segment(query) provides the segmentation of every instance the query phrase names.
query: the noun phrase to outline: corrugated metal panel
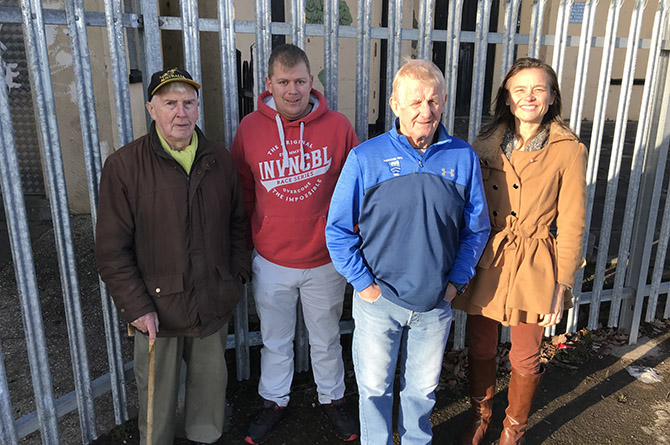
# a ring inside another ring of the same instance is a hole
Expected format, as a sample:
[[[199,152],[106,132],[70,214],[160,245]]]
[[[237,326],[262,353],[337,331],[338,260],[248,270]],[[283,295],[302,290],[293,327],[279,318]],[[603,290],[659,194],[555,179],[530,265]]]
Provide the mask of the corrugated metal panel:
[[[35,122],[31,87],[29,79],[27,61],[21,24],[3,24],[0,28],[0,56],[4,62],[3,66],[5,70],[9,85],[9,103],[12,110],[12,118],[17,146],[22,147],[18,154],[19,167],[25,194],[45,194],[45,188],[38,139],[35,130]],[[16,6],[17,2],[4,0],[0,2],[0,6]]]

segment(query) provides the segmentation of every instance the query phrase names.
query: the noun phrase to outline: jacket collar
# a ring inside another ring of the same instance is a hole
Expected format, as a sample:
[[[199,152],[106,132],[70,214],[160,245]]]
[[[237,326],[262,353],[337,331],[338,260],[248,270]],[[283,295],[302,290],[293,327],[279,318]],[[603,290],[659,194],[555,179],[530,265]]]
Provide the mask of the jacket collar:
[[[484,139],[479,136],[475,139],[473,146],[479,157],[483,163],[498,163],[502,164],[502,157],[504,155],[500,146],[505,132],[505,126],[499,126],[490,137]],[[578,137],[571,131],[554,122],[550,126],[550,132],[547,146],[560,142],[568,140],[573,141],[578,141]]]

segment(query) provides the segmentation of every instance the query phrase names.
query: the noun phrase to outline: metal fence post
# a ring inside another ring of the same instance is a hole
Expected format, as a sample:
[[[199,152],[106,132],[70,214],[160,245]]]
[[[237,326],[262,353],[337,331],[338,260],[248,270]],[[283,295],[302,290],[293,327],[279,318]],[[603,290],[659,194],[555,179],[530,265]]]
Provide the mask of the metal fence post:
[[[144,70],[144,74],[142,77],[144,94],[146,94],[152,73],[162,70],[163,66],[162,49],[160,45],[161,39],[161,35],[158,10],[158,2],[155,0],[138,0],[140,3],[140,7],[142,26],[139,30],[139,36],[142,43],[144,64],[142,66]],[[149,129],[152,119],[146,110],[145,115],[147,129]],[[122,141],[121,146],[131,141],[132,138]],[[110,46],[112,45],[111,36],[110,37]],[[106,4],[111,0],[105,0]]]
[[[394,77],[400,66],[400,61],[402,38],[402,0],[389,0],[388,5],[388,16],[387,59],[385,103],[386,109],[384,131],[388,131],[394,121],[394,115],[389,103],[389,99],[392,93],[392,82]]]
[[[31,80],[34,86],[36,114],[38,118],[41,147],[47,179],[49,199],[54,230],[68,335],[76,392],[82,438],[83,442],[87,443],[97,438],[94,407],[89,371],[83,319],[81,311],[80,297],[69,210],[59,132],[57,124],[55,102],[52,87],[41,2],[34,0],[22,3],[25,37],[27,44]]]
[[[619,98],[613,143],[609,166],[605,205],[596,268],[595,284],[600,283],[600,286],[594,287],[594,292],[590,307],[588,329],[597,329],[598,325],[600,309],[600,290],[604,281],[604,276],[612,229],[615,206],[623,152],[623,147],[633,82],[635,64],[639,43],[639,37],[645,0],[636,0],[636,6],[633,13],[629,30],[629,37],[624,66],[622,85]],[[612,299],[608,325],[612,327],[617,326],[622,294],[616,290],[616,283],[623,285],[623,275],[628,258],[628,246],[624,252],[619,252],[617,259],[617,276],[615,280],[615,293]],[[622,233],[622,243],[630,228],[624,226]]]
[[[254,55],[254,109],[257,105],[256,100],[261,93],[265,88],[265,78],[267,75],[267,63],[272,49],[271,46],[272,35],[271,28],[271,13],[269,0],[256,0],[256,41]]]
[[[339,20],[339,0],[324,0],[324,21],[324,79],[325,77],[324,93],[330,109],[334,110],[338,110],[338,54]]]
[[[190,73],[197,82],[202,82],[200,52],[200,40],[198,8],[197,2],[181,0],[180,3],[182,19],[182,37],[185,69]],[[199,114],[197,124],[204,132],[204,100],[199,100]]]
[[[656,184],[662,183],[667,163],[670,140],[670,95],[670,49],[665,49],[660,52],[659,63],[659,79],[665,79],[664,83],[659,85],[659,91],[656,96],[656,110],[653,115],[658,114],[659,123],[655,143],[659,150],[659,157],[657,163]],[[649,299],[645,320],[649,322],[655,319],[662,278],[665,267],[665,262],[670,236],[670,199],[666,198],[662,216],[662,221],[659,235],[657,252],[654,262]],[[663,318],[670,318],[670,298],[666,298],[665,308]],[[670,42],[670,28],[666,26],[664,41]],[[666,0],[666,24],[670,17],[670,5]]]
[[[504,30],[502,48],[502,64],[500,74],[500,81],[501,83],[510,67],[512,66],[514,60],[515,50],[515,41],[516,31],[521,2],[520,0],[505,0],[504,15]]]
[[[18,444],[18,435],[14,423],[12,406],[8,388],[3,356],[1,347],[0,350],[0,442],[9,445],[14,445]]]
[[[119,146],[123,146],[133,140],[132,120],[128,106],[130,102],[129,91],[129,83],[128,74],[126,69],[125,44],[122,19],[121,3],[110,0],[105,0],[105,12],[108,37],[113,85],[114,83],[114,95],[116,110],[117,129],[119,142]]]
[[[417,54],[418,58],[431,60],[432,56],[431,52],[432,46],[432,40],[433,20],[435,4],[435,0],[422,0],[420,4],[418,25],[419,27],[419,34]]]
[[[8,98],[5,76],[0,76],[0,175],[3,201],[6,214],[19,297],[21,304],[21,312],[25,333],[27,350],[37,413],[40,423],[42,442],[48,445],[59,443],[57,424],[57,417],[51,385],[51,377],[37,284],[33,259],[18,159]],[[21,6],[24,17],[31,18],[30,6],[23,2]],[[26,32],[26,42],[34,43],[34,37],[31,32]]]
[[[560,0],[558,10],[556,25],[556,33],[554,42],[552,62],[552,66],[556,73],[560,84],[562,75],[563,63],[565,55],[565,51],[567,44],[569,18],[573,0]]]
[[[250,285],[246,283],[242,296],[235,309],[234,314],[235,347],[236,365],[236,372],[238,381],[250,379],[250,362],[248,308],[248,297]]]
[[[357,38],[356,75],[356,113],[355,128],[359,141],[362,142],[368,139],[369,127],[369,92],[370,64],[371,0],[359,0],[358,5],[357,22],[356,26]]]
[[[445,77],[447,88],[447,101],[443,115],[442,121],[448,132],[452,135],[454,126],[456,102],[456,96],[460,47],[462,12],[464,0],[451,0],[448,9],[447,37],[445,57]]]
[[[237,63],[234,30],[234,15],[233,6],[230,1],[224,0],[218,0],[219,29],[221,45],[221,50],[222,89],[225,147],[230,150],[236,129],[239,122],[239,103],[236,97],[232,96],[231,92],[239,92],[238,78],[236,69]]]
[[[468,136],[468,142],[473,142],[480,129],[483,110],[483,97],[486,69],[486,64],[488,45],[488,37],[490,21],[491,5],[491,0],[479,0],[477,14],[477,26],[475,32],[475,56],[473,70],[473,75],[472,90],[470,105]]]
[[[65,4],[70,35],[73,57],[73,64],[76,84],[85,161],[86,166],[92,227],[95,235],[97,217],[98,191],[102,167],[93,84],[86,28],[84,20],[85,14],[83,0],[67,0]],[[120,424],[128,419],[127,404],[121,349],[120,334],[118,328],[118,316],[112,301],[102,280],[98,276],[108,359],[114,412],[116,424]]]
[[[594,117],[591,137],[589,145],[589,155],[586,178],[587,186],[587,205],[585,225],[588,232],[591,225],[592,213],[597,175],[602,145],[603,132],[605,121],[605,111],[608,100],[609,84],[613,64],[616,35],[616,30],[618,25],[622,0],[614,0],[610,5],[606,26],[605,40],[603,46]],[[578,286],[573,289],[574,301],[574,307],[568,311],[567,332],[575,332],[578,320],[581,292],[581,285],[583,277],[584,269],[580,269],[577,274],[576,282]],[[591,300],[597,299],[599,304],[599,296],[602,291],[602,280],[594,282]],[[596,274],[600,274],[604,277],[605,266],[603,261],[602,266],[596,265]]]
[[[546,4],[546,0],[533,0],[531,19],[531,24],[528,39],[528,57],[539,58],[540,51],[542,40],[542,29],[544,18],[544,13]]]
[[[570,120],[570,126],[576,134],[580,133],[582,113],[585,97],[586,80],[587,76],[595,16],[596,0],[587,0],[584,9],[584,19],[581,32],[576,75],[577,80],[574,84]],[[599,147],[592,146],[589,151],[589,158],[587,168],[587,209],[584,238],[582,245],[582,255],[586,256],[588,248],[591,218],[595,191],[595,182],[597,171],[597,165],[599,161]],[[566,332],[575,332],[579,311],[579,303],[581,295],[584,272],[584,268],[580,268],[577,272],[573,291],[574,307],[568,310]],[[609,76],[612,57],[611,40],[605,40],[610,46],[609,50],[605,47],[603,54],[600,82],[602,82],[605,74]],[[607,100],[607,92],[602,96],[600,89],[597,94],[596,105],[602,107]],[[611,35],[611,28],[612,8],[609,13],[606,37]],[[602,124],[596,125],[595,118],[592,125],[598,134],[602,134]]]
[[[591,43],[595,21],[595,8],[597,5],[597,0],[586,0],[584,7],[584,12],[579,47],[575,77],[576,81],[573,87],[573,92],[570,119],[570,126],[576,134],[580,133],[582,114],[585,97],[586,82],[589,65],[589,60],[591,48]],[[585,247],[582,252],[585,252]]]
[[[661,148],[652,138],[653,134],[663,133],[664,129],[659,127],[661,115],[667,111],[668,103],[659,103],[658,99],[664,97],[663,84],[657,80],[664,78],[659,76],[660,47],[663,41],[663,34],[670,34],[666,28],[667,2],[662,0],[658,5],[652,30],[652,43],[650,47],[640,114],[638,124],[633,156],[632,174],[630,179],[623,227],[633,226],[632,230],[626,230],[618,251],[631,249],[630,258],[627,266],[628,272],[625,283],[636,288],[633,311],[628,304],[622,307],[621,318],[621,325],[630,331],[629,344],[636,343],[640,325],[652,247],[655,236],[657,216],[661,193],[663,170],[658,171],[660,178],[656,177],[658,160]],[[621,272],[620,286],[615,279],[615,295],[623,285],[623,272]]]
[[[291,39],[293,44],[304,50],[305,48],[305,0],[294,0],[291,2],[292,8],[292,28]]]

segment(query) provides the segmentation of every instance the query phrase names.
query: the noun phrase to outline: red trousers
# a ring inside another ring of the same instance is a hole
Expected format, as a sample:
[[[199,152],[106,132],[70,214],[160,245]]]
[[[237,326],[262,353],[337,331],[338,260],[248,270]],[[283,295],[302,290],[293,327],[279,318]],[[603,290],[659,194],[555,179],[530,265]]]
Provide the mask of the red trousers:
[[[538,374],[540,370],[540,359],[542,339],[544,328],[536,324],[521,323],[511,327],[511,347],[509,358],[513,369],[522,374]],[[499,322],[495,320],[479,315],[472,315],[468,314],[466,328],[469,341],[469,355],[478,360],[488,360],[494,358],[497,352]]]

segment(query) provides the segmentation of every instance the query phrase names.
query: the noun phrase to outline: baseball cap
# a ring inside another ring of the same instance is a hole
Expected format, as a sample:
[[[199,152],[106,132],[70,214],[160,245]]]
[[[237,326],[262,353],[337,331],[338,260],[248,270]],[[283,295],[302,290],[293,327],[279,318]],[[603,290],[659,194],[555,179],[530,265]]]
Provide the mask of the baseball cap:
[[[194,81],[191,75],[186,70],[175,67],[156,72],[152,75],[150,83],[148,87],[148,100],[151,100],[156,91],[166,84],[175,81],[187,83],[195,87],[196,91],[200,88],[200,84]]]

